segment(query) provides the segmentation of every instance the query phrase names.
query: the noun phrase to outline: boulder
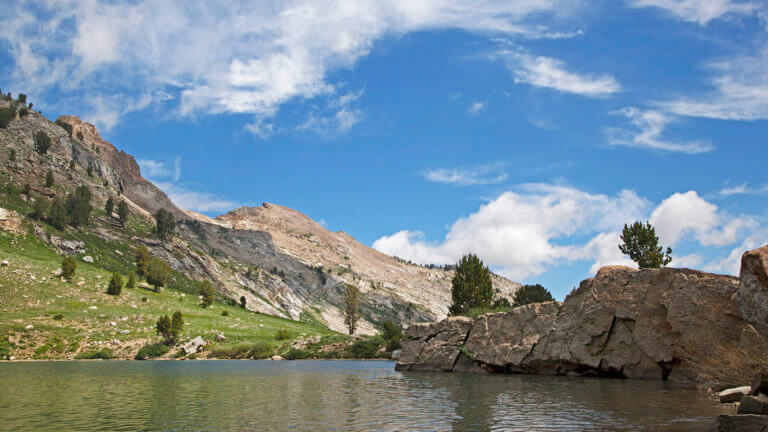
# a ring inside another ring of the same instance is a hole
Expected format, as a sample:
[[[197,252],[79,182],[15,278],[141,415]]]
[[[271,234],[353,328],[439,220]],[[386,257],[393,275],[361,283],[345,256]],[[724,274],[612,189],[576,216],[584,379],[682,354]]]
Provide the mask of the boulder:
[[[207,343],[199,335],[197,337],[182,346],[182,351],[186,354],[190,354],[197,353],[201,347]]]
[[[392,351],[391,358],[393,360],[397,360],[400,358],[402,351],[401,349],[396,349]]]
[[[280,361],[284,360],[283,357],[282,357],[278,355],[272,355],[274,356],[270,357],[270,360],[276,361]]]
[[[745,396],[749,394],[750,390],[750,386],[743,386],[723,390],[717,393],[718,399],[721,403],[731,403],[738,402]]]
[[[738,409],[738,414],[751,414],[768,415],[768,397],[764,395],[759,395],[757,396],[744,396],[741,400]]]
[[[88,255],[82,257],[82,261],[88,263],[94,263],[94,260],[92,256]]]
[[[751,384],[749,394],[752,395],[764,394],[768,395],[768,375],[760,373],[756,375]]]
[[[215,337],[215,341],[220,342],[226,341],[226,337],[222,334],[216,334]]]
[[[4,267],[8,267],[9,266],[9,262],[7,260],[3,260],[0,264],[0,266]]]
[[[742,256],[740,274],[740,283],[738,292],[740,311],[745,320],[751,324],[762,333],[768,335],[768,244],[758,249],[745,252]]]
[[[739,279],[729,276],[712,274],[688,269],[637,269],[620,266],[609,266],[600,269],[594,278],[586,280],[561,303],[553,302],[523,306],[506,313],[487,314],[474,319],[454,317],[437,323],[411,325],[401,341],[403,349],[396,370],[452,371],[457,364],[462,349],[468,357],[460,362],[461,371],[469,369],[467,359],[493,372],[607,376],[646,379],[665,379],[693,382],[699,374],[696,362],[710,354],[712,346],[743,346],[759,334],[741,316],[738,301]]]
[[[50,244],[64,253],[72,255],[73,254],[80,254],[85,252],[85,246],[82,241],[72,240],[66,240],[61,238],[57,236],[51,236],[49,239]]]
[[[59,269],[52,271],[51,274],[56,277],[61,277],[63,273],[63,271],[62,269]]]
[[[401,338],[401,354],[396,366],[396,370],[431,371],[451,371],[456,361],[473,321],[472,319],[464,317],[451,317],[437,323],[418,323],[410,325],[405,332],[405,338]]]
[[[768,416],[760,415],[748,415],[720,415],[716,417],[710,425],[708,429],[709,432],[764,432],[768,430]]]

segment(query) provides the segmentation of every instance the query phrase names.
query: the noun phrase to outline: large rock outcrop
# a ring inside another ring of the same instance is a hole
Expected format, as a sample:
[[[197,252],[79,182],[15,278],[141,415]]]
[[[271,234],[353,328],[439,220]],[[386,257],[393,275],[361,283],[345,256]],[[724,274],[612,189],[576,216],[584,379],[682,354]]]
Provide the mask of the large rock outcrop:
[[[758,249],[746,252],[742,257],[740,275],[739,298],[740,310],[745,320],[755,326],[761,333],[768,334],[768,244]]]
[[[437,370],[592,375],[650,379],[695,380],[697,375],[697,361],[714,346],[747,344],[761,336],[740,311],[739,278],[685,269],[635,269],[619,266],[601,268],[595,277],[586,280],[560,304],[555,302],[524,306],[507,313],[487,314],[458,326],[441,323],[411,326],[406,331],[402,354],[396,366],[397,370]],[[446,353],[454,353],[456,367],[447,369]],[[475,364],[470,368],[461,356],[466,357]]]

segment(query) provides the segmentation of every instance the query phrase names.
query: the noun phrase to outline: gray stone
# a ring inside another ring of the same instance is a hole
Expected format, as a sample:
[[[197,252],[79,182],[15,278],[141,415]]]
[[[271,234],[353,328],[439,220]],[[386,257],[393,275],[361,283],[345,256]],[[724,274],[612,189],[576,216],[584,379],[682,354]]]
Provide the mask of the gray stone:
[[[720,415],[715,418],[708,428],[708,432],[764,432],[768,431],[768,416],[760,415],[754,415],[747,414],[743,415]]]
[[[190,354],[197,353],[201,347],[207,343],[199,336],[198,336],[186,344],[182,346],[182,351],[186,354]]]
[[[751,414],[768,415],[768,398],[764,395],[759,395],[757,396],[744,396],[741,400],[738,409],[738,414]]]
[[[94,261],[93,257],[92,257],[88,255],[82,257],[82,261],[88,263],[94,263]]]
[[[762,333],[768,336],[768,244],[758,249],[745,252],[742,256],[740,274],[740,284],[738,292],[740,311],[745,319]]]
[[[278,355],[273,355],[273,356],[269,358],[274,361],[280,361],[284,360],[283,357],[282,357]]]
[[[396,370],[431,371],[451,371],[457,359],[473,320],[465,317],[451,317],[437,323],[421,323],[413,324],[406,329],[404,338],[401,338],[401,354],[396,366]]]
[[[82,241],[72,240],[65,240],[57,236],[51,236],[49,240],[50,244],[55,247],[61,251],[68,254],[77,254],[84,253],[85,251],[84,243]]]
[[[226,341],[226,337],[222,334],[216,334],[215,337],[215,341],[219,342]]]
[[[731,403],[738,402],[745,396],[749,394],[750,390],[750,386],[742,386],[733,388],[725,389],[717,393],[718,398],[721,403]]]
[[[9,262],[7,260],[3,260],[0,264],[3,267],[7,267],[9,266]]]
[[[397,360],[400,358],[402,351],[401,349],[397,349],[392,352],[391,357],[392,360]]]

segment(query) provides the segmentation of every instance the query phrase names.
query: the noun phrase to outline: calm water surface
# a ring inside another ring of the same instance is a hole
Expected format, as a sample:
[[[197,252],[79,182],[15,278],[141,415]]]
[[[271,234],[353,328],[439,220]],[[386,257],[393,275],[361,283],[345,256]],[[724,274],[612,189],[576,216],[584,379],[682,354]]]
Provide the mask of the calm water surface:
[[[482,376],[458,374],[394,372],[392,362],[315,361],[272,362],[268,361],[173,361],[113,362],[45,362],[0,364],[0,431],[43,430],[171,431],[324,430],[452,430],[461,431],[596,430],[703,430],[715,414],[726,412],[700,391],[672,386],[662,382],[511,375]]]

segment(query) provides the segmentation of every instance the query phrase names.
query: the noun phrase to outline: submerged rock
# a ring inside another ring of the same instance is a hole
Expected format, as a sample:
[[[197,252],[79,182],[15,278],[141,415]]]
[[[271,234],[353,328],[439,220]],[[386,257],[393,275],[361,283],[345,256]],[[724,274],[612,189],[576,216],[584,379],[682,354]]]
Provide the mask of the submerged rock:
[[[716,417],[710,425],[708,429],[709,432],[765,432],[768,428],[768,416],[762,415],[748,415],[720,415]]]

